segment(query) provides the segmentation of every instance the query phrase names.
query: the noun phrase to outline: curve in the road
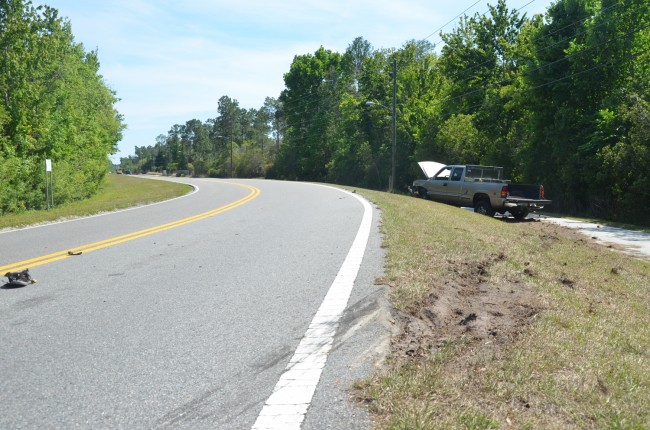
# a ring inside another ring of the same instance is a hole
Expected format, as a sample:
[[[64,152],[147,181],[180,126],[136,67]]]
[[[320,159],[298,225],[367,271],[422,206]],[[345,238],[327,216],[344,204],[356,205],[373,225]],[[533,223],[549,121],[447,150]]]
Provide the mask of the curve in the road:
[[[240,199],[228,204],[209,211],[168,223],[123,235],[88,244],[79,246],[72,249],[68,249],[30,259],[8,264],[0,267],[0,273],[20,271],[29,268],[47,264],[73,256],[94,251],[175,228],[229,211],[243,205],[259,196],[261,192],[259,189],[253,186],[239,183],[227,183],[229,184],[247,188],[251,193]]]

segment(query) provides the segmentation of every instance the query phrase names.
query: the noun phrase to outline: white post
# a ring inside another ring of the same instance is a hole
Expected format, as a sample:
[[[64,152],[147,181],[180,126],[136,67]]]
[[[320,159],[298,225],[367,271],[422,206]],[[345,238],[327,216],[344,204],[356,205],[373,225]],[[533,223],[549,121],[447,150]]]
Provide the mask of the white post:
[[[46,171],[46,200],[48,210],[50,207],[50,205],[53,206],[54,199],[53,198],[53,192],[52,169],[52,164],[50,159],[45,159]]]

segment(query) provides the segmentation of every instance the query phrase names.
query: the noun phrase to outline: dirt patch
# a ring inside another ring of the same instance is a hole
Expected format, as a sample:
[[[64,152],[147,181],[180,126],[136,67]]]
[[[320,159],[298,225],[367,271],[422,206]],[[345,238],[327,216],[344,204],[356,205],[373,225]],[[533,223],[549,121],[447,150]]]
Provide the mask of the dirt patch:
[[[497,284],[489,281],[489,270],[494,263],[506,258],[505,254],[498,254],[478,263],[468,263],[460,261],[448,261],[449,278],[433,281],[430,287],[431,292],[418,309],[410,309],[397,315],[403,329],[400,334],[393,339],[393,348],[394,356],[409,359],[429,357],[448,342],[462,338],[471,342],[480,342],[485,345],[499,346],[512,342],[537,314],[540,308],[534,289],[521,283],[511,282]]]
[[[536,222],[526,225],[534,230],[540,232],[540,239],[545,242],[551,242],[559,240],[562,237],[582,244],[593,243],[586,235],[576,230],[570,228],[555,224],[543,222]]]

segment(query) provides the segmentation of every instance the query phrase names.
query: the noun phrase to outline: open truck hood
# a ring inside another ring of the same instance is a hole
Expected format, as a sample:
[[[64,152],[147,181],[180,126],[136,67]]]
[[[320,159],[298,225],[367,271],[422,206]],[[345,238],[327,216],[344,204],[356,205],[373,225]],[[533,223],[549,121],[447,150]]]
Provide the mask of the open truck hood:
[[[431,178],[443,168],[446,167],[446,164],[436,162],[432,161],[422,161],[417,163],[418,164],[426,176],[427,178]]]

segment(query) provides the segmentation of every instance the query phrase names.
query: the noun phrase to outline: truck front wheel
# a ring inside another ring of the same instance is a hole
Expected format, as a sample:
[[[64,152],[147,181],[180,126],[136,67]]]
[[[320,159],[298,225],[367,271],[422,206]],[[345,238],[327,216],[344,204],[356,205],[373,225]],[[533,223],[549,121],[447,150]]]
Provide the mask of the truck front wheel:
[[[478,201],[477,201],[474,207],[474,212],[483,215],[490,216],[490,217],[494,216],[495,212],[490,203],[488,199],[483,199]]]
[[[428,199],[428,192],[426,188],[422,187],[420,187],[418,191],[420,197],[426,200]]]

